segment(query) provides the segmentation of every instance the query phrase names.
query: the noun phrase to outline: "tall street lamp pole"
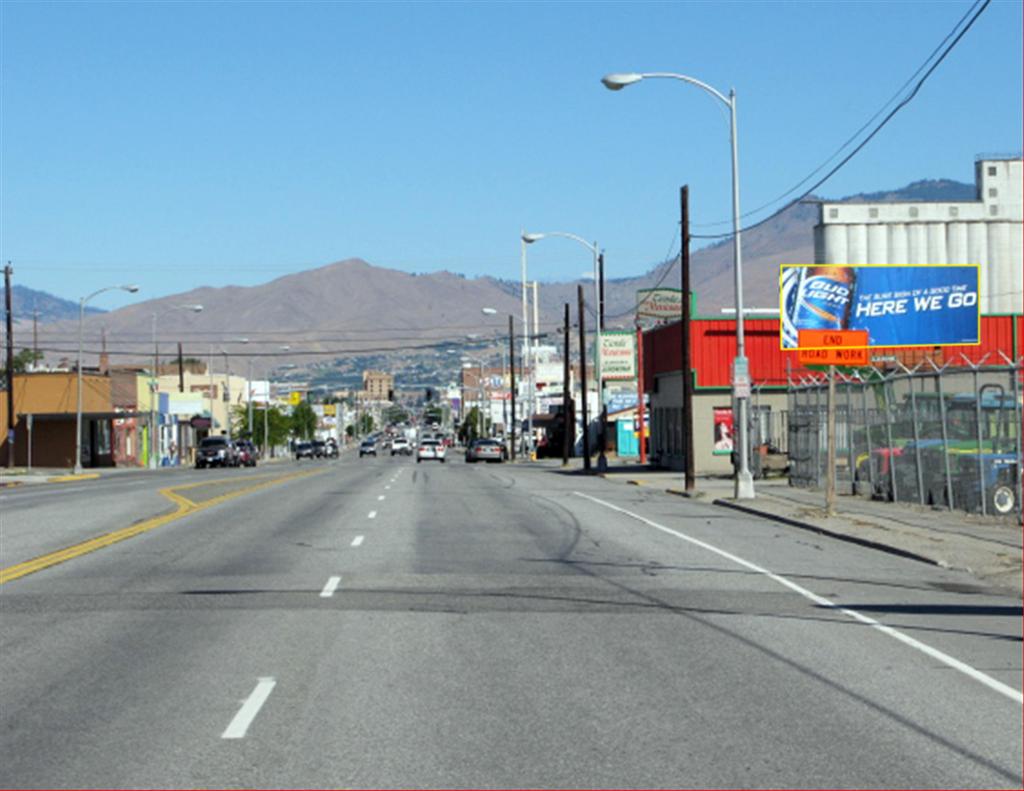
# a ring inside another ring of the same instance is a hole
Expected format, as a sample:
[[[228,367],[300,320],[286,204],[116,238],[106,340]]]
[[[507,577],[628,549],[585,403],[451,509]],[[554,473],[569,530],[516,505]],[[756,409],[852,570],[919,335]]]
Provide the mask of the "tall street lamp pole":
[[[156,421],[156,403],[158,396],[158,355],[157,322],[158,317],[177,310],[190,310],[196,313],[202,312],[203,308],[202,304],[185,304],[173,306],[162,311],[152,313],[151,322],[153,349],[153,368],[150,381],[150,455],[148,467],[155,470],[158,466],[159,446],[159,434]]]
[[[82,400],[83,378],[82,372],[84,315],[85,304],[94,297],[102,293],[113,290],[122,290],[135,294],[140,288],[136,285],[119,285],[102,288],[80,299],[78,336],[77,377],[76,423],[74,469],[74,474],[81,474],[82,470],[81,458],[82,412]],[[13,381],[9,385],[13,391]]]
[[[590,250],[593,256],[593,273],[595,289],[595,310],[597,314],[595,337],[596,336],[595,370],[598,402],[597,412],[602,422],[600,436],[602,441],[599,451],[598,468],[603,471],[608,466],[605,455],[604,428],[603,424],[604,416],[603,385],[602,378],[600,349],[601,345],[601,335],[603,328],[603,311],[601,293],[603,287],[601,266],[602,254],[596,242],[592,244],[579,236],[568,232],[555,231],[540,233],[523,233],[523,239],[528,245],[547,237],[558,237],[570,239]],[[586,398],[586,386],[584,381],[583,397]],[[589,427],[584,426],[582,430],[587,431]]]
[[[738,432],[736,431],[738,464],[735,480],[734,496],[738,499],[753,499],[755,495],[753,479],[749,466],[749,447],[748,420],[750,388],[749,362],[745,354],[744,319],[743,301],[738,154],[735,89],[730,89],[728,97],[702,81],[682,74],[657,72],[653,73],[617,73],[607,75],[601,79],[606,88],[616,91],[647,78],[667,78],[682,81],[700,88],[722,102],[729,110],[732,171],[732,189],[734,268],[736,319],[737,352],[733,362],[732,374],[734,399],[737,405]]]

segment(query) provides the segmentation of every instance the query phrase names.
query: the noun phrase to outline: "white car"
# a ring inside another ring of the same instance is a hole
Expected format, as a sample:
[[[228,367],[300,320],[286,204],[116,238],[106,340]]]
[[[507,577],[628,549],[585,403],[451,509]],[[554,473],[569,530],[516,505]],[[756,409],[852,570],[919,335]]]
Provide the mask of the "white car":
[[[400,436],[394,438],[391,445],[391,456],[398,454],[411,455],[412,451],[412,448],[407,438]]]
[[[446,448],[442,442],[432,439],[424,439],[419,442],[417,448],[416,459],[418,464],[425,459],[435,459],[443,463],[445,462],[446,452]]]

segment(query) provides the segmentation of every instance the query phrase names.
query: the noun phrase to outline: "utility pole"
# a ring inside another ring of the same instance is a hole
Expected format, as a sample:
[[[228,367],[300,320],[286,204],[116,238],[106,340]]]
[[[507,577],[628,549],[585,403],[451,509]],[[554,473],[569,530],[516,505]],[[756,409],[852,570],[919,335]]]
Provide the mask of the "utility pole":
[[[183,357],[182,343],[179,341],[177,345],[178,349],[178,362],[179,384],[179,393],[184,393],[184,380]]]
[[[607,408],[604,402],[603,377],[601,362],[601,340],[605,327],[605,317],[604,255],[602,251],[598,257],[599,302],[598,306],[598,331],[597,335],[599,342],[596,348],[598,380],[597,378],[598,400],[600,412],[598,470],[604,473],[607,469],[606,449],[607,445],[606,431],[607,423]]]
[[[514,330],[514,319],[510,313],[508,322],[509,338],[509,357],[510,381],[511,417],[510,423],[511,433],[511,446],[510,455],[511,461],[515,461],[516,457],[516,430],[517,426],[516,405],[516,381],[514,351],[515,347]]]
[[[583,286],[578,284],[578,299],[579,333],[581,372],[581,390],[582,400],[581,411],[583,431],[583,469],[589,471],[591,467],[587,398],[587,378],[586,355],[585,326]]]
[[[32,364],[34,369],[38,362],[39,358],[38,335],[38,323],[39,311],[34,309],[33,314],[33,357]]]
[[[646,465],[645,431],[644,400],[644,391],[643,342],[643,330],[638,322],[636,329],[637,357],[637,402],[639,453],[639,460],[641,465]]]
[[[570,307],[569,303],[564,303],[563,344],[563,423],[564,427],[563,448],[563,467],[568,466],[571,453],[571,445],[574,438],[574,420],[572,420],[570,376]]]
[[[14,408],[14,363],[13,340],[12,292],[11,279],[14,271],[9,260],[4,269],[6,322],[6,368],[7,390],[7,454],[6,463],[8,468],[12,468],[14,464],[15,419]]]
[[[691,321],[690,265],[689,252],[690,242],[688,196],[688,185],[684,185],[680,190],[681,212],[681,250],[680,255],[682,311],[681,320],[681,339],[682,413],[681,417],[684,463],[685,491],[693,491],[695,487],[695,470],[693,424],[693,387],[691,369],[691,343],[690,339]]]
[[[827,463],[828,467],[826,481],[826,516],[835,516],[836,489],[835,483],[836,459],[836,442],[835,431],[836,421],[835,398],[835,365],[829,365],[828,372],[827,434]]]

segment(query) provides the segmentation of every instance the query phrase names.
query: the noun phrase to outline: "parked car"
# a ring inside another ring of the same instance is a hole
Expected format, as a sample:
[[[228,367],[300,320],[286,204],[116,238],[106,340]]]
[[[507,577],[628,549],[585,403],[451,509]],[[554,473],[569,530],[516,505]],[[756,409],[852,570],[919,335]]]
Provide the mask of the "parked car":
[[[392,440],[391,447],[391,457],[397,454],[408,455],[412,455],[412,447],[408,439],[404,437],[396,437]]]
[[[239,462],[241,466],[256,467],[259,456],[259,452],[252,441],[247,439],[236,441],[235,445],[239,455]]]
[[[326,455],[326,443],[321,440],[313,440],[311,443],[314,458],[324,458]]]
[[[313,446],[311,442],[300,442],[295,445],[294,451],[296,460],[306,458],[311,459],[315,458]]]
[[[428,460],[435,459],[443,463],[445,463],[446,449],[443,443],[437,440],[429,439],[424,439],[418,445],[416,459],[418,464],[424,459]]]
[[[494,439],[479,439],[472,441],[466,451],[465,457],[467,463],[473,463],[478,461],[497,462],[503,462],[506,457],[506,450],[504,444]]]
[[[228,467],[239,466],[239,454],[233,443],[225,436],[220,435],[203,438],[196,452],[195,468],[214,467]]]
[[[377,439],[372,437],[368,437],[361,442],[359,450],[360,459],[365,455],[372,455],[377,456]]]

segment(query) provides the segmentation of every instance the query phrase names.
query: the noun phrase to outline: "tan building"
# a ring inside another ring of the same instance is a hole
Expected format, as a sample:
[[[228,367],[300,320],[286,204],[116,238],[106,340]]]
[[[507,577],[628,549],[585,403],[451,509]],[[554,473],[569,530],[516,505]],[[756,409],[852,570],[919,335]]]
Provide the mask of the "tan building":
[[[25,467],[29,462],[30,444],[32,465],[42,467],[74,468],[77,397],[77,377],[75,372],[36,372],[15,375],[13,393],[15,420],[14,464]],[[82,467],[113,466],[113,421],[122,416],[113,409],[110,376],[84,372],[82,379]],[[4,391],[0,397],[0,426],[4,427],[0,446],[0,459],[7,460],[7,397]]]
[[[362,400],[383,402],[390,401],[394,388],[394,377],[390,374],[378,371],[366,370],[363,374],[363,389],[361,394]]]

